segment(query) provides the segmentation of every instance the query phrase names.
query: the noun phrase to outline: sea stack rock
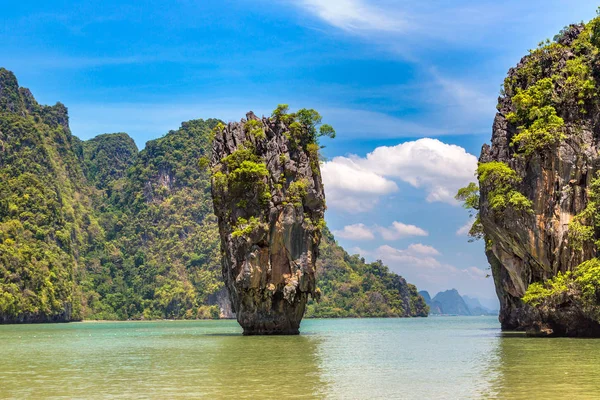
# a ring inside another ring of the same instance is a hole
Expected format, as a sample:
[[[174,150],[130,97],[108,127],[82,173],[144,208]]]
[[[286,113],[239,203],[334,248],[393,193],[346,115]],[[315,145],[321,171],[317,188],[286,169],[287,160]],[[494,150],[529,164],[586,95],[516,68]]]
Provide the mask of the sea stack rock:
[[[319,165],[317,137],[315,125],[320,123],[320,116],[313,110],[302,110],[295,114],[287,114],[287,107],[280,106],[270,118],[259,118],[250,111],[240,123],[221,124],[215,128],[212,161],[212,195],[220,232],[223,276],[236,316],[246,335],[297,334],[308,298],[317,294],[315,274],[325,207],[325,200]]]
[[[597,258],[600,233],[599,175],[600,165],[600,105],[598,95],[600,91],[600,66],[598,59],[600,40],[600,18],[586,24],[573,25],[564,29],[554,40],[541,44],[509,71],[498,103],[491,144],[483,146],[478,170],[480,194],[479,215],[480,227],[473,230],[485,237],[487,256],[491,266],[500,303],[500,320],[503,330],[526,330],[532,333],[565,336],[600,336],[600,289],[593,289],[600,270],[585,261]]]

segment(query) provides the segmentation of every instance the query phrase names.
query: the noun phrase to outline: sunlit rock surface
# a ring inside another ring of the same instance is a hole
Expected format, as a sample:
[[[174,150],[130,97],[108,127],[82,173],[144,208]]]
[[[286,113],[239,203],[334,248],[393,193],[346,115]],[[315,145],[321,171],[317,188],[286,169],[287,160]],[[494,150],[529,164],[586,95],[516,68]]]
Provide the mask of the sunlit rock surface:
[[[212,166],[213,172],[213,197],[215,213],[218,219],[221,242],[223,277],[238,321],[247,335],[260,334],[297,334],[309,296],[316,296],[315,265],[318,254],[325,203],[324,193],[319,168],[318,151],[312,153],[291,136],[289,125],[281,121],[268,118],[260,119],[250,112],[245,120],[215,129]]]

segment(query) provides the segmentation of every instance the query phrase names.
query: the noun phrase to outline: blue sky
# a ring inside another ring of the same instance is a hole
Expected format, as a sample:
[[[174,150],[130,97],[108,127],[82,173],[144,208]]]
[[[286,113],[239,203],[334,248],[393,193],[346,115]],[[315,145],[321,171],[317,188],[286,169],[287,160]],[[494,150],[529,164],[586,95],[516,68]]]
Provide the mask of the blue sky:
[[[457,232],[468,220],[468,215],[450,199],[455,189],[470,180],[481,144],[490,138],[496,100],[505,72],[541,40],[552,36],[569,23],[592,19],[598,5],[588,1],[540,0],[496,2],[487,0],[425,1],[319,0],[157,1],[14,2],[4,5],[0,21],[0,64],[16,73],[22,86],[29,87],[40,102],[50,104],[60,101],[68,105],[73,133],[84,139],[106,132],[128,132],[142,148],[145,142],[178,127],[181,121],[197,118],[239,119],[249,110],[267,114],[279,103],[289,103],[292,108],[313,107],[338,131],[338,138],[327,142],[324,152],[330,161],[323,167],[329,201],[327,222],[345,248],[362,253],[367,259],[381,258],[393,269],[421,288],[432,292],[455,287],[465,294],[494,297],[492,279],[485,279],[487,265],[481,243],[470,244]]]

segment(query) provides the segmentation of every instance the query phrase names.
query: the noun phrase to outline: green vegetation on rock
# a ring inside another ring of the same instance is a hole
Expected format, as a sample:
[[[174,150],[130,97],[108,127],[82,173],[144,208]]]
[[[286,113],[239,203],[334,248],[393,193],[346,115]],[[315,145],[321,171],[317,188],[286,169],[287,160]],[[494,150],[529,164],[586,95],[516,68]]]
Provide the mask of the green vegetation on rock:
[[[551,78],[543,78],[525,90],[517,87],[517,92],[512,99],[516,111],[508,114],[506,117],[508,121],[519,125],[519,130],[518,134],[514,136],[511,144],[517,145],[520,152],[526,155],[530,155],[545,147],[556,143],[565,138],[563,131],[564,125],[564,120],[556,115],[556,110],[551,104],[553,89],[553,83]]]
[[[100,200],[101,221],[107,237],[103,250],[88,255],[86,274],[80,283],[85,294],[86,319],[201,318],[218,316],[218,307],[209,304],[208,299],[221,289],[219,248],[216,239],[218,235],[210,199],[210,170],[198,167],[198,161],[209,156],[212,144],[211,133],[218,120],[193,120],[182,124],[179,130],[170,132],[162,138],[148,142],[133,164],[115,184],[111,193]]]
[[[508,207],[518,211],[531,212],[532,206],[532,202],[515,188],[521,181],[517,173],[505,163],[496,161],[492,161],[485,163],[479,163],[477,173],[479,184],[472,182],[465,187],[459,189],[454,199],[463,202],[463,207],[470,211],[470,217],[474,218],[474,222],[468,234],[471,238],[476,240],[484,237],[482,224],[479,212],[480,206],[480,200],[479,187],[484,185],[490,188],[488,199],[490,208],[497,213],[502,213]]]
[[[294,140],[298,144],[305,146],[312,144],[318,144],[320,137],[324,137],[335,138],[336,133],[332,126],[327,124],[322,124],[322,117],[318,112],[312,109],[301,109],[294,113],[289,113],[289,108],[287,104],[280,104],[272,113],[271,118],[277,121],[279,120],[289,125],[290,129],[289,138]]]
[[[570,247],[574,250],[582,250],[585,243],[593,242],[597,248],[600,248],[600,243],[598,235],[600,232],[600,177],[598,172],[596,177],[592,179],[587,192],[588,201],[584,210],[576,215],[569,224],[568,237]]]
[[[573,270],[558,274],[552,278],[542,282],[532,283],[523,297],[524,302],[536,307],[549,308],[559,308],[568,301],[574,303],[573,306],[580,310],[587,316],[600,324],[600,304],[598,300],[598,293],[600,286],[600,259],[594,258],[582,263]]]
[[[492,162],[480,163],[477,170],[478,177],[481,185],[488,185],[492,188],[489,194],[489,203],[492,210],[500,212],[509,206],[517,210],[527,211],[531,209],[532,203],[524,195],[514,188],[521,181],[516,172],[505,163],[501,162],[493,161]]]
[[[79,289],[73,282],[82,272],[82,255],[101,246],[103,233],[91,208],[90,191],[86,184],[81,165],[82,143],[70,134],[67,124],[66,108],[60,103],[52,107],[38,105],[27,90],[19,90],[14,74],[0,68],[0,86],[3,90],[0,99],[0,321],[18,321],[39,322],[81,318]]]

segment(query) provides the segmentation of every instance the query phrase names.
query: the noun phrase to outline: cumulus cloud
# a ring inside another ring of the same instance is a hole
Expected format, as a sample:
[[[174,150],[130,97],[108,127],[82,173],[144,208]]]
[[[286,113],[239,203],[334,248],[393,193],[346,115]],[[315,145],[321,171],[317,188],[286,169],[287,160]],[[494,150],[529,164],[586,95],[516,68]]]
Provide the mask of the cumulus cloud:
[[[365,168],[388,178],[396,178],[408,183],[413,187],[422,188],[427,192],[427,200],[431,202],[437,201],[451,203],[455,202],[453,196],[461,186],[473,180],[477,164],[477,157],[468,153],[461,146],[446,144],[436,139],[424,138],[414,141],[406,142],[393,147],[383,146],[377,148],[365,158],[354,157],[354,161]]]
[[[336,157],[332,161],[324,163],[321,167],[323,182],[325,187],[327,200],[329,206],[344,210],[350,212],[360,212],[369,210],[377,203],[380,196],[398,191],[398,187],[396,183],[374,172],[362,167],[349,158],[343,157]]]
[[[369,227],[362,223],[360,223],[344,226],[344,228],[340,230],[334,230],[333,233],[336,237],[351,240],[370,240],[375,239],[375,233],[379,233],[383,239],[391,241],[414,236],[428,236],[428,232],[421,228],[414,225],[405,224],[397,221],[394,221],[390,227],[383,227],[375,225],[371,227]],[[433,248],[429,246],[425,246],[421,244],[415,244],[413,250],[418,251],[431,253]]]
[[[322,169],[326,193],[330,205],[352,213],[366,211],[374,207],[382,195],[398,191],[398,187],[395,181],[402,181],[416,188],[423,189],[427,202],[438,202],[457,204],[454,195],[458,189],[473,181],[478,159],[460,146],[444,143],[436,139],[424,138],[414,141],[410,141],[394,146],[380,146],[365,157],[354,155],[347,157],[337,157],[323,164]]]
[[[413,248],[402,249],[398,249],[388,245],[382,245],[374,251],[375,255],[386,263],[393,265],[410,265],[414,267],[429,269],[439,268],[442,264],[430,254],[423,254]]]
[[[396,221],[394,221],[390,227],[377,227],[377,229],[380,233],[383,239],[392,241],[407,237],[414,236],[428,236],[428,232],[414,225],[410,225],[406,224]]]
[[[362,223],[350,225],[345,226],[342,230],[337,230],[333,232],[335,236],[340,238],[352,240],[371,240],[375,238],[373,231]]]
[[[439,251],[433,247],[428,245],[424,245],[420,243],[415,243],[417,244],[413,244],[409,245],[408,250],[409,251],[416,254],[420,254],[424,255],[435,256],[440,255]]]

